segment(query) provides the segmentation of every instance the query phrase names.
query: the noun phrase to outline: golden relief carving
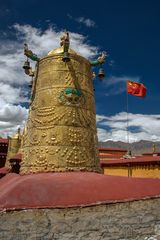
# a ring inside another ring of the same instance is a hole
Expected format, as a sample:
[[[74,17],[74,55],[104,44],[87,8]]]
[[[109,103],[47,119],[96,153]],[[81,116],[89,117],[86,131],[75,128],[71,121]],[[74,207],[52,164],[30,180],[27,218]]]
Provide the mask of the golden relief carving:
[[[54,146],[53,148],[48,147],[47,151],[42,147],[38,149],[33,147],[31,150],[30,155],[31,153],[33,157],[30,162],[26,163],[29,170],[30,168],[32,169],[28,172],[32,172],[33,168],[38,168],[40,172],[42,171],[47,172],[51,171],[51,167],[53,172],[54,171],[62,171],[63,169],[72,168],[74,169],[75,166],[76,170],[81,170],[85,168],[91,171],[92,170],[96,171],[98,167],[99,162],[98,157],[93,159],[89,158],[90,156],[90,152],[94,153],[94,149],[92,148],[90,149],[83,147],[76,146],[72,147],[73,146],[69,147],[62,146],[58,148]],[[23,162],[21,166],[22,168],[23,166]],[[45,169],[43,169],[44,167],[45,165]]]
[[[42,116],[38,115],[39,111],[38,110],[33,113],[32,114],[29,119],[28,121],[30,125],[30,128],[35,127],[33,128],[42,129],[48,129],[53,128],[53,127],[58,125],[63,126],[63,125],[70,126],[72,125],[76,127],[82,127],[86,128],[95,129],[95,116],[94,112],[92,112],[86,109],[60,106],[60,107],[55,108],[54,112],[51,112],[50,115],[48,111],[45,116],[45,112]]]
[[[93,111],[95,107],[95,103],[94,96],[91,94],[87,92],[82,89],[77,89],[72,87],[62,88],[55,87],[53,88],[50,87],[50,89],[42,89],[38,91],[33,102],[31,107],[37,109],[42,108],[42,109],[50,105],[50,107],[48,107],[48,112],[50,111],[49,108],[53,108],[53,104],[54,106],[55,107],[61,105],[72,105],[71,102],[73,101],[69,101],[69,99],[75,101],[77,100],[77,103],[79,107],[86,108],[90,110],[91,111]],[[80,95],[74,92],[75,91],[79,91],[80,93]],[[72,92],[68,93],[68,90]]]
[[[97,140],[95,114],[95,102],[94,97],[91,71],[89,62],[81,56],[74,54],[70,54],[70,61],[66,63],[62,61],[62,54],[52,54],[52,55],[44,58],[39,61],[39,65],[37,69],[37,77],[34,88],[34,98],[30,106],[30,110],[25,132],[23,136],[23,159],[21,165],[21,174],[40,172],[75,171],[100,171],[99,160],[97,150]]]
[[[44,129],[43,131],[32,128],[28,131],[27,135],[24,136],[25,145],[26,147],[33,146],[54,146],[52,145],[59,146],[79,146],[90,147],[91,145],[92,149],[95,146],[96,142],[94,139],[94,137],[93,133],[91,133],[90,129],[87,129],[79,127],[73,127],[61,126],[57,126],[53,128],[52,127],[52,131]]]
[[[58,77],[58,73],[56,71],[54,74],[54,78],[50,73],[47,78],[46,80],[45,75],[45,74],[42,76],[37,84],[38,89],[36,90],[38,91],[42,91],[44,88],[44,90],[53,88],[53,89],[57,87],[65,88],[70,87],[80,89],[78,88],[82,89],[87,92],[88,90],[88,93],[93,94],[93,91],[92,80],[90,80],[90,76],[86,76],[78,72],[77,75],[79,75],[79,78],[81,83],[80,87],[77,83],[76,79],[74,78],[69,74],[68,73],[68,71],[66,71],[66,75],[69,75],[67,76],[69,77],[65,77],[64,71],[61,75],[61,77]],[[59,78],[59,80],[57,83],[57,78]]]
[[[64,83],[66,87],[69,86],[76,87],[76,86],[78,82],[79,81],[81,88],[84,89],[89,90],[87,91],[92,92],[92,87],[93,89],[92,82],[92,75],[89,64],[86,65],[81,63],[77,63],[77,61],[71,60],[71,62],[67,63],[67,64],[63,62],[61,57],[60,57],[54,61],[53,56],[48,63],[47,59],[42,59],[43,64],[39,63],[39,80],[37,84],[38,87],[43,88],[60,85],[64,87]],[[84,71],[84,68],[86,68],[86,71]],[[46,60],[47,62],[43,61]]]

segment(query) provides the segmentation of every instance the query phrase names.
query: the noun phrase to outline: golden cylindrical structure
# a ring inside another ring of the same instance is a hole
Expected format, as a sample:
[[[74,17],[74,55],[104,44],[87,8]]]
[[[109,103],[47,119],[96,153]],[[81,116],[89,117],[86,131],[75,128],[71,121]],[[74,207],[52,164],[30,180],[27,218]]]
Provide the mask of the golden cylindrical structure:
[[[32,101],[30,107],[28,120],[25,129],[23,139],[23,157],[20,170],[21,174],[43,172],[77,171],[94,171],[99,172],[100,168],[98,155],[97,138],[95,112],[95,103],[91,67],[90,62],[69,48],[69,52],[70,62],[62,62],[63,51],[62,47],[57,49],[52,51],[38,62],[36,78],[35,78],[32,89]]]

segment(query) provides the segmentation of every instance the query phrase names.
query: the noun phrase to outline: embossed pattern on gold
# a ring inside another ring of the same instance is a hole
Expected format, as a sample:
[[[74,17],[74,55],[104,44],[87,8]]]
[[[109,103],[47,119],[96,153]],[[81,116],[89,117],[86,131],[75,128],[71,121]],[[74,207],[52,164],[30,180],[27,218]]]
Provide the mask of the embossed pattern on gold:
[[[97,147],[97,139],[95,113],[95,104],[92,80],[92,75],[90,63],[86,59],[71,51],[70,52],[70,62],[63,62],[61,53],[56,50],[39,61],[37,71],[37,78],[35,79],[32,91],[34,92],[34,98],[30,106],[29,116],[28,119],[23,136],[23,158],[21,164],[21,174],[44,172],[77,171],[94,171],[99,172],[100,168]],[[66,95],[68,88],[72,90],[70,95]]]

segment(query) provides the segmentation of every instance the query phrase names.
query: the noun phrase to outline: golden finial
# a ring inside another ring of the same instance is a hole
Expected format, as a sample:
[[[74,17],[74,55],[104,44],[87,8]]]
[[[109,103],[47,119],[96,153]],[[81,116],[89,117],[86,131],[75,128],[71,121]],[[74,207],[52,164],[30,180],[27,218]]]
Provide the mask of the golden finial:
[[[152,147],[152,152],[155,153],[156,151],[156,145],[154,143]]]
[[[61,41],[60,42],[60,46],[62,46],[66,45],[67,42],[69,48],[70,41],[69,36],[69,32],[66,31],[66,33],[65,31],[60,39]]]
[[[69,55],[68,51],[69,51],[70,40],[69,37],[69,33],[66,31],[62,36],[60,39],[61,41],[60,42],[60,46],[63,47],[63,53],[64,55],[62,59],[65,63],[66,62],[70,61]]]

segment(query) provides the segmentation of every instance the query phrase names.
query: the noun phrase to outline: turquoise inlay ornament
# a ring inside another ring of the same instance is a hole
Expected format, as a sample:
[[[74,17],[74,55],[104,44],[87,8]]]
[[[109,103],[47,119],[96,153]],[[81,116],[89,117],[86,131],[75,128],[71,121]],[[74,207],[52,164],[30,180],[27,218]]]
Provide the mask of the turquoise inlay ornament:
[[[68,88],[64,90],[64,93],[67,94],[74,94],[78,96],[81,96],[82,95],[80,90],[78,89]]]
[[[72,88],[68,88],[64,89],[64,90],[60,92],[60,94],[59,98],[60,102],[66,105],[72,105],[79,106],[83,101],[84,103],[84,96],[82,94],[81,90]]]

